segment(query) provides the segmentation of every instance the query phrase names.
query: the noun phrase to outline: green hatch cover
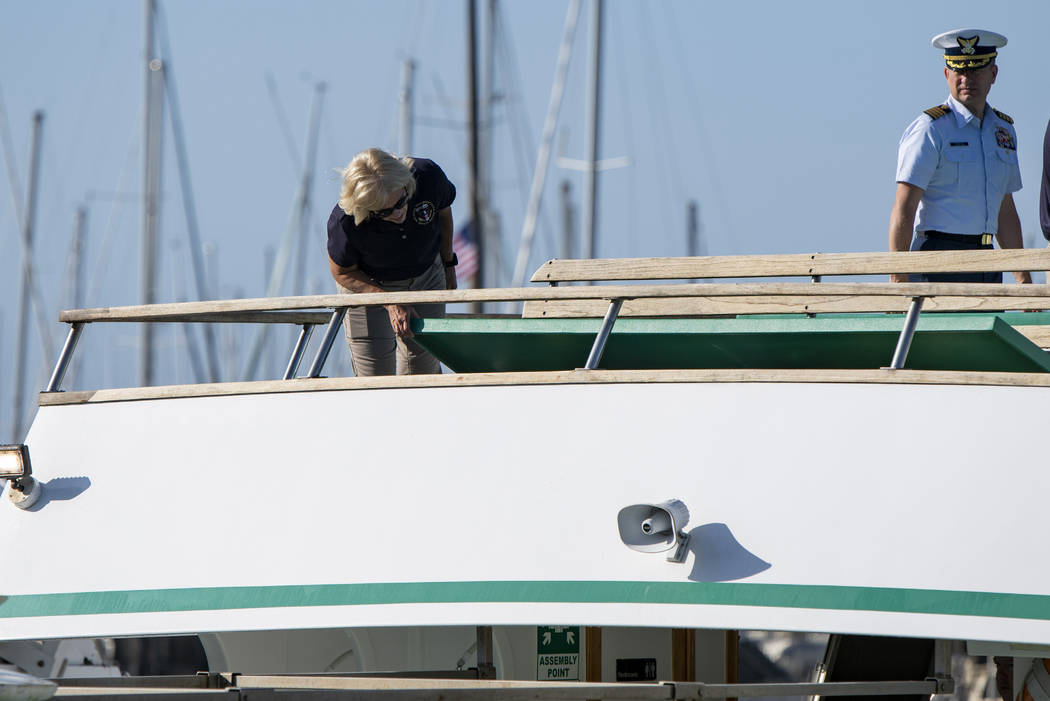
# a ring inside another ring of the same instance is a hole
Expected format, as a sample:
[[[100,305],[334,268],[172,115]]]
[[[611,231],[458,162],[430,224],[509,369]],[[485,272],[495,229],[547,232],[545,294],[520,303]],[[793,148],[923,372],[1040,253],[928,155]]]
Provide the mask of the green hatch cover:
[[[699,368],[724,369],[868,369],[889,366],[905,317],[898,315],[744,317],[729,319],[619,319],[613,328],[599,366],[603,369],[676,369]],[[584,366],[602,320],[593,319],[450,318],[414,319],[415,339],[455,372],[568,370]],[[921,315],[905,367],[912,369],[968,371],[1050,372],[1050,356],[996,314],[959,313]]]

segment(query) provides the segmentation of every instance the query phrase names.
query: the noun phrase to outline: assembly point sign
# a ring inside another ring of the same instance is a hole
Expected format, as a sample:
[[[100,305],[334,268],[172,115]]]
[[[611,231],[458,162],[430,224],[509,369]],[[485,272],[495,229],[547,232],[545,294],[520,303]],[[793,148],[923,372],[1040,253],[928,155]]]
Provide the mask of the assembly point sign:
[[[537,628],[537,680],[579,680],[580,638],[580,626],[542,626]]]

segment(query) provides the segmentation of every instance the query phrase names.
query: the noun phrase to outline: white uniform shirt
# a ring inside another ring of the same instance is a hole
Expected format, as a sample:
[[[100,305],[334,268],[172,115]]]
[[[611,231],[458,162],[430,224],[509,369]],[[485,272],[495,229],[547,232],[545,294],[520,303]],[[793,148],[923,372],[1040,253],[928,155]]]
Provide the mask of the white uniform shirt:
[[[983,120],[978,119],[963,105],[949,96],[945,106],[950,112],[937,120],[924,113],[909,126],[900,140],[896,180],[922,188],[924,192],[918,207],[915,225],[915,231],[933,230],[957,234],[997,233],[999,211],[1004,195],[1020,190],[1022,186],[1018,163],[1016,134],[1012,124],[1002,118],[987,104]]]

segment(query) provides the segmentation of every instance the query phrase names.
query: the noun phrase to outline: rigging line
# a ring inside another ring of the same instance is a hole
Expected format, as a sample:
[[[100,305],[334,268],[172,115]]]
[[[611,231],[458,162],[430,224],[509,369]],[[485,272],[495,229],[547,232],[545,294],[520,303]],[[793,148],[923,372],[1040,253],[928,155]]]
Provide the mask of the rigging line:
[[[523,82],[512,35],[506,31],[502,5],[498,3],[495,27],[499,58],[502,63],[501,75],[508,84],[512,84],[516,89],[506,91],[504,97],[504,106],[509,118],[511,141],[516,164],[519,172],[518,181],[523,212],[528,207],[528,168],[530,164],[529,154],[536,152],[527,110],[522,103],[521,96]],[[543,244],[551,251],[557,250],[549,212],[541,209],[539,215],[542,225],[540,229]],[[507,279],[512,278],[512,271],[504,271]]]
[[[32,262],[32,237],[36,223],[41,154],[42,148],[44,112],[34,111],[26,181],[26,198],[22,224],[22,283],[19,298],[19,327],[16,341],[15,384],[13,401],[12,432],[16,440],[21,440],[26,426],[24,412],[24,382],[30,374],[27,366],[26,353],[30,307],[35,307],[39,300],[33,293],[35,283]],[[47,337],[42,334],[41,341],[48,341],[47,356],[54,357]],[[42,375],[43,363],[37,363],[38,373]],[[38,309],[37,322],[42,318]],[[46,333],[46,325],[39,330]]]
[[[190,259],[198,299],[203,300],[211,298],[206,281],[198,223],[180,110],[173,69],[173,55],[170,48],[166,17],[159,2],[155,12],[161,59],[164,70],[162,74],[167,95],[184,212],[190,251]],[[201,329],[207,356],[210,380],[217,383],[220,379],[217,354],[213,326],[205,323]]]
[[[623,118],[624,137],[628,147],[626,156],[631,157],[638,153],[634,137],[635,132],[631,115],[631,107],[635,102],[630,96],[630,91],[633,86],[630,80],[625,80],[620,83],[621,89],[617,91],[621,101],[621,114]],[[627,237],[628,255],[638,255],[639,237],[634,234],[638,231],[637,212],[638,208],[634,206],[627,206],[627,215],[628,233]],[[611,29],[621,35],[619,40],[615,37],[610,37],[612,45],[622,45],[626,43],[622,38],[625,34],[622,30],[622,14],[618,13],[614,16],[617,20],[611,23]],[[628,192],[637,193],[637,167],[628,167],[625,174],[628,180]],[[623,52],[613,52],[619,73],[625,76],[629,74],[623,64]]]
[[[511,286],[516,287],[524,285],[525,269],[530,257],[532,241],[535,230],[535,225],[547,172],[551,147],[561,107],[565,81],[571,59],[573,42],[581,4],[579,0],[570,0],[568,5],[549,103],[531,187],[529,205],[523,225],[513,279]]]
[[[293,203],[268,282],[266,292],[266,297],[277,297],[284,286],[289,266],[294,265],[293,258],[302,245],[302,241],[306,236],[313,186],[320,118],[326,86],[325,82],[315,82],[308,120],[300,177]],[[247,381],[254,379],[268,339],[269,325],[263,324],[256,329],[245,366],[244,377]]]
[[[27,249],[23,237],[26,225],[23,196],[19,183],[16,164],[4,105],[0,95],[0,133],[2,133],[2,150],[7,170],[14,211],[21,242],[20,253],[21,268],[26,280],[29,298],[34,314],[42,349],[49,360],[54,357],[52,340],[48,325],[44,304],[30,256],[31,251]],[[35,177],[39,180],[39,165]],[[38,112],[41,118],[44,113]],[[42,149],[42,144],[37,147]]]
[[[6,114],[6,110],[1,91],[0,92],[0,144],[2,144],[4,159],[11,192],[13,208],[17,227],[21,229],[23,220],[22,209],[23,197],[16,165],[12,140]]]
[[[10,131],[6,116],[6,110],[1,91],[0,92],[0,144],[6,169],[12,201],[13,213],[15,221],[15,233],[12,239],[20,241],[22,226],[22,196],[21,189]],[[3,253],[3,246],[0,244],[0,253]],[[21,252],[18,256],[21,260]],[[2,259],[7,260],[6,255]]]
[[[74,216],[73,229],[70,239],[70,246],[65,269],[66,282],[60,299],[66,300],[60,304],[69,308],[79,308],[82,303],[84,251],[86,247],[88,220],[88,210],[85,204],[79,204],[76,209]],[[68,387],[73,387],[81,366],[81,356],[74,356],[70,361],[65,377],[65,382]]]
[[[112,200],[112,205],[99,248],[99,253],[84,302],[87,307],[91,306],[90,302],[97,298],[103,275],[107,266],[112,263],[109,259],[113,243],[113,238],[118,220],[126,202],[124,197],[117,197]],[[121,193],[126,192],[127,180],[132,159],[138,155],[137,146],[141,131],[132,128],[129,132],[129,140],[125,162],[119,174],[116,192]],[[138,122],[143,121],[140,114]]]
[[[424,2],[417,0],[416,5],[416,11],[406,10],[410,13],[411,28],[408,34],[410,38],[408,46],[421,49],[421,36],[423,27],[428,25],[425,21],[429,13],[430,3]],[[403,58],[412,58],[410,52],[404,52]]]
[[[178,385],[181,374],[180,358],[187,356],[191,367],[192,374],[197,384],[206,383],[210,373],[205,370],[204,362],[200,355],[198,343],[194,331],[194,324],[183,323],[177,325],[182,332],[183,343],[186,353],[182,354],[176,334],[172,334],[172,344],[175,352],[171,353],[174,381]],[[183,248],[177,238],[170,242],[172,270],[171,281],[171,298],[183,302],[187,301]],[[174,328],[168,326],[174,333]]]
[[[443,108],[446,114],[446,118],[451,121],[455,118],[451,108],[451,102],[444,90],[444,86],[437,72],[431,72],[431,79],[440,104]],[[455,150],[459,157],[462,167],[469,170],[469,165],[466,155],[467,150],[465,133],[460,132],[459,147]]]
[[[330,111],[322,114],[320,139],[323,143],[320,152],[328,154],[327,160],[329,164],[323,169],[324,177],[321,182],[326,186],[338,182],[341,187],[343,165],[335,166],[330,164],[340,164],[345,152],[341,147],[337,145],[333,135],[336,133]]]
[[[403,61],[412,58],[411,53],[398,46],[394,46],[394,62],[383,62],[386,67],[385,76],[382,80],[383,94],[378,103],[382,105],[393,105],[393,114],[383,115],[382,110],[376,110],[376,115],[383,119],[383,123],[378,131],[384,127],[388,130],[378,141],[384,150],[398,157],[404,157],[412,154],[397,153],[399,142],[400,95],[401,85],[399,75]],[[404,11],[408,15],[396,25],[402,27],[411,25],[410,34],[412,38],[408,46],[420,49],[418,37],[422,29],[422,12],[405,5]],[[395,86],[395,99],[391,100],[387,97],[391,86]]]
[[[682,188],[682,180],[675,151],[670,141],[671,127],[667,117],[670,105],[668,101],[663,78],[663,62],[659,50],[659,43],[655,41],[655,37],[648,12],[639,12],[644,33],[648,38],[647,45],[654,47],[654,51],[642,51],[643,55],[654,63],[654,70],[650,71],[650,78],[645,84],[654,91],[656,104],[663,106],[655,111],[661,126],[656,130],[667,155],[666,161],[670,166],[670,175],[665,168],[658,169],[661,178],[665,183],[665,193],[674,191],[681,201],[685,202],[685,194]],[[664,217],[669,208],[665,207],[662,214]]]
[[[83,242],[81,237],[83,233],[82,226],[84,222],[81,217],[86,214],[85,208],[80,204],[76,209],[74,216],[74,226],[63,267],[63,278],[62,285],[59,295],[60,307],[75,308],[77,304],[77,292],[75,288],[77,276],[76,271],[79,261],[83,256]]]
[[[382,148],[389,153],[399,157],[410,155],[397,153],[399,105],[400,89],[399,73],[401,64],[398,60],[389,63],[394,68],[388,68],[383,83],[382,96],[379,100],[379,104],[388,106],[385,115],[383,110],[376,110],[376,116],[384,121],[378,131],[386,128],[386,133],[379,141]],[[391,98],[391,89],[395,90]]]
[[[10,238],[7,234],[7,229],[5,226],[0,232],[0,261],[6,261],[11,260],[12,256],[8,254],[7,248],[12,242],[17,240],[17,232],[12,232]]]
[[[435,30],[425,31],[429,27],[437,27],[438,21],[431,18],[433,3],[417,0],[415,11],[408,10],[411,14],[411,25],[409,46],[413,50],[409,51],[399,48],[397,52],[399,59],[413,59],[421,71],[416,75],[422,75],[422,65],[432,65],[417,58],[426,55],[433,43],[429,41]],[[464,129],[465,120],[454,118],[451,114],[444,91],[444,87],[437,75],[432,72],[432,80],[439,95],[438,99],[445,111],[448,124],[441,126]],[[419,117],[418,99],[413,110],[412,121],[414,126],[423,127],[433,126],[426,117]],[[394,118],[385,123],[393,129],[393,138],[396,144],[398,118],[396,112]],[[400,85],[396,78],[385,80],[386,85]],[[456,151],[461,154],[465,152],[466,146],[464,141]],[[421,152],[418,146],[413,148],[417,153]],[[439,44],[438,50],[444,49],[444,45]],[[413,154],[396,154],[400,156]],[[421,141],[416,137],[415,142]],[[400,60],[396,65],[400,66]]]
[[[656,49],[653,56],[657,66],[657,76],[656,87],[661,101],[665,106],[660,115],[665,126],[662,135],[667,146],[669,154],[674,153],[671,136],[674,132],[667,116],[671,114],[671,104],[668,98],[664,76],[670,74],[670,69],[664,70],[665,65],[673,65],[666,57],[663,48],[663,42],[654,42]],[[678,159],[670,158],[672,173],[672,179],[680,199],[684,201],[686,197],[682,183],[684,183]],[[646,26],[646,31],[651,37],[655,35],[651,18],[647,13],[643,13],[643,21]]]
[[[721,212],[726,233],[723,252],[732,253],[736,250],[734,243],[737,239],[731,211],[726,205],[727,199],[715,165],[714,153],[697,100],[698,85],[689,71],[689,63],[684,51],[684,44],[678,31],[677,17],[671,3],[662,3],[663,7],[671,16],[667,24],[670,26],[674,47],[678,55],[678,64],[685,74],[686,84],[690,88],[685,90],[687,102],[694,116],[695,128],[703,153],[704,162],[708,165],[707,170],[714,193],[714,199]]]
[[[116,14],[120,9],[117,3],[107,3],[108,13],[100,22],[101,29],[95,33],[97,39],[91,59],[79,60],[78,64],[87,67],[88,77],[82,82],[79,100],[76,104],[95,106],[100,102],[91,98],[99,93],[100,77],[105,74],[105,63],[102,59],[105,53],[115,45],[110,39],[114,34]],[[84,145],[90,143],[95,146],[103,145],[83,136],[84,132],[92,122],[82,114],[88,110],[83,108],[75,120],[66,140],[68,146],[60,148],[62,167],[48,177],[56,184],[54,189],[56,193],[50,200],[57,202],[65,201],[66,175],[74,172],[74,166],[78,164]],[[70,13],[63,13],[64,20],[68,25],[73,21]],[[50,150],[46,143],[44,148]],[[96,6],[91,6],[93,12]],[[78,26],[74,31],[80,31]]]
[[[278,93],[276,83],[271,72],[268,70],[264,73],[264,77],[271,103],[277,118],[279,128],[283,137],[291,159],[293,172],[298,168],[298,164],[301,162],[288,120]]]
[[[341,134],[336,129],[332,119],[333,109],[323,113],[321,120],[321,138],[325,144],[322,152],[328,153],[328,166],[321,171],[324,175],[314,187],[324,187],[326,195],[332,199],[321,199],[322,202],[332,202],[333,199],[337,201],[342,186],[344,165],[330,165],[346,163],[341,159],[347,158],[347,150],[337,144],[334,135]],[[322,214],[332,211],[322,206]],[[335,192],[332,198],[331,190],[334,186]]]
[[[54,345],[50,329],[50,324],[47,311],[38,280],[39,275],[31,260],[27,258],[24,264],[29,274],[29,290],[41,344],[46,360],[40,366],[43,374],[48,372],[46,364],[56,357],[54,351]],[[39,222],[33,225],[39,231]],[[44,144],[40,144],[42,152]],[[43,160],[43,152],[40,159]]]

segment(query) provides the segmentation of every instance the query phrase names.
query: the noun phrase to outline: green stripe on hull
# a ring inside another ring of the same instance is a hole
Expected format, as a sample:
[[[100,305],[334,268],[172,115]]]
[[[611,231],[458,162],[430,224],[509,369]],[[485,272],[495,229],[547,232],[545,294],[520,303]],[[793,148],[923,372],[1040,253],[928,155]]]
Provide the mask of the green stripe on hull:
[[[105,614],[150,613],[265,608],[402,604],[407,603],[614,603],[743,606],[933,614],[1050,620],[1050,596],[1018,594],[887,588],[741,583],[691,583],[594,581],[495,581],[483,582],[393,583],[167,589],[44,594],[0,596],[0,618]]]

